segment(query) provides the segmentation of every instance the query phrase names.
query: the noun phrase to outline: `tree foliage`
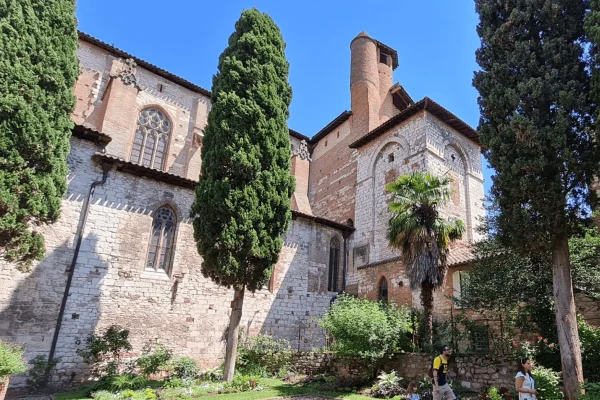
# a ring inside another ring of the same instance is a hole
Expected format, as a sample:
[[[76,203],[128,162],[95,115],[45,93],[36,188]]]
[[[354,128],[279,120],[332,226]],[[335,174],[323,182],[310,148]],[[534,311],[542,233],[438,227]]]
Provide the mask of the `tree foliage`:
[[[464,223],[459,220],[447,221],[440,216],[440,210],[449,199],[451,193],[449,187],[450,179],[436,177],[428,173],[416,172],[400,176],[397,181],[388,184],[386,190],[392,194],[393,199],[389,206],[392,216],[389,222],[388,233],[388,238],[390,245],[401,250],[404,264],[410,283],[411,290],[421,289],[421,296],[427,328],[425,333],[430,344],[432,340],[432,323],[433,291],[443,285],[447,269],[447,258],[450,242],[460,239],[465,231]]]
[[[213,78],[211,109],[203,141],[201,176],[192,210],[194,233],[199,253],[203,256],[202,273],[220,285],[228,287],[246,287],[252,291],[259,289],[269,279],[272,266],[276,263],[282,244],[281,236],[287,229],[291,218],[290,201],[294,186],[293,178],[290,174],[290,143],[287,122],[292,92],[287,80],[289,65],[284,55],[285,44],[278,28],[269,16],[253,8],[243,12],[236,25],[236,30],[229,39],[229,45],[219,57],[218,73]]]
[[[584,28],[589,40],[589,62],[591,73],[590,97],[593,103],[597,105],[600,104],[600,55],[599,51],[600,39],[600,0],[589,0],[590,9],[586,16],[584,24]],[[597,132],[599,128],[598,111],[598,107],[596,107],[595,120],[595,128]]]
[[[482,45],[477,51],[476,57],[481,70],[476,72],[473,82],[480,95],[478,100],[481,113],[479,128],[486,158],[497,173],[493,178],[491,192],[499,208],[497,226],[499,240],[525,253],[552,249],[556,237],[575,225],[584,210],[580,206],[587,203],[587,188],[598,168],[599,158],[589,125],[590,120],[588,96],[590,79],[586,71],[582,43],[584,39],[583,20],[586,9],[586,0],[538,0],[495,2],[479,0],[475,3],[481,19],[477,29]]]
[[[356,298],[346,295],[339,295],[332,306],[318,322],[329,337],[333,338],[332,349],[341,356],[350,357],[359,357],[369,364],[373,372],[380,360],[401,350],[409,350],[411,346],[409,335],[412,331],[409,312],[405,309],[397,307],[394,303],[375,302],[362,298]]]
[[[589,205],[589,187],[598,171],[600,161],[595,133],[591,126],[594,105],[590,100],[590,77],[585,56],[584,20],[588,6],[588,0],[517,0],[499,1],[475,0],[480,20],[477,29],[482,44],[475,54],[480,70],[475,73],[473,83],[480,95],[478,99],[481,115],[478,128],[486,157],[491,167],[496,170],[491,191],[499,210],[497,218],[497,234],[500,241],[516,252],[539,256],[549,251],[552,255],[553,285],[557,324],[567,398],[573,398],[579,389],[583,376],[569,261],[568,237]]]
[[[549,368],[560,368],[559,347],[554,346],[558,339],[557,334],[551,265],[551,257],[548,253],[536,258],[520,255],[503,246],[492,237],[475,245],[475,251],[478,258],[462,283],[460,299],[454,299],[462,307],[484,312],[489,311],[502,318],[505,329],[514,326],[518,331],[510,330],[504,334],[511,338],[519,331],[538,334],[555,347],[549,353],[547,345],[543,345],[545,352],[535,354],[537,362]],[[574,288],[600,302],[600,235],[595,227],[581,227],[578,234],[569,239]],[[581,344],[583,369],[587,380],[596,381],[600,380],[600,369],[597,362],[597,355],[600,350],[600,329],[591,327],[580,317],[578,325],[579,338]]]
[[[66,159],[70,149],[69,142],[72,125],[70,115],[75,103],[73,89],[78,75],[77,38],[74,0],[1,0],[0,5],[0,256],[26,266],[44,256],[44,238],[34,230],[37,225],[56,221],[60,213],[61,200],[67,188],[66,177],[68,171]]]
[[[219,285],[234,289],[226,351],[224,378],[228,381],[233,380],[237,347],[238,334],[246,288],[253,292],[263,287],[270,277],[272,268],[277,261],[283,243],[281,237],[287,229],[291,218],[290,199],[294,189],[294,180],[290,173],[291,165],[291,148],[287,123],[292,93],[288,80],[289,65],[285,57],[285,44],[278,28],[271,18],[255,9],[243,11],[236,25],[236,29],[229,39],[229,45],[219,57],[218,73],[213,77],[211,108],[203,142],[201,175],[191,213],[198,252],[203,256],[202,273]]]
[[[554,342],[557,340],[554,312],[553,285],[551,265],[551,255],[547,253],[535,256],[521,255],[502,245],[493,237],[475,244],[475,252],[477,259],[462,284],[460,299],[456,300],[461,306],[481,311],[508,312],[516,309],[519,315],[515,315],[521,328],[532,329]],[[574,287],[592,298],[600,301],[600,235],[596,228],[581,228],[580,234],[572,236],[569,240]]]

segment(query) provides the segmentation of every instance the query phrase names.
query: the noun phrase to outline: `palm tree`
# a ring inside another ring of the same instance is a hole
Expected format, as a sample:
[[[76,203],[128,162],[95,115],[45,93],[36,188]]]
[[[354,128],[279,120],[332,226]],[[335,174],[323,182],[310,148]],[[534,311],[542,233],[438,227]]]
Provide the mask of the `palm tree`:
[[[421,288],[421,302],[423,307],[425,320],[425,334],[430,346],[432,343],[432,328],[433,292],[443,284],[447,270],[447,258],[450,242],[460,239],[465,231],[464,223],[460,220],[447,220],[440,217],[439,211],[450,198],[451,192],[448,186],[452,179],[446,177],[440,178],[427,173],[419,172],[414,172],[410,174],[400,176],[395,182],[389,183],[386,187],[387,191],[393,195],[393,200],[388,207],[393,214],[389,221],[388,234],[388,239],[391,246],[401,250],[403,261],[410,283],[411,290]]]

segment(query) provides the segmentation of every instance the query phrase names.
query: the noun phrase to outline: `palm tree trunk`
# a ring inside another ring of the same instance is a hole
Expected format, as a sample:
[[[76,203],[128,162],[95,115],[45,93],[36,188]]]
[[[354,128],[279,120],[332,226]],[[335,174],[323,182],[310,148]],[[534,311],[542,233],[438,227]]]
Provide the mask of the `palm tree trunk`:
[[[424,335],[425,343],[432,347],[433,343],[433,293],[434,289],[432,284],[427,283],[423,283],[421,287],[421,303],[423,307],[424,315]]]

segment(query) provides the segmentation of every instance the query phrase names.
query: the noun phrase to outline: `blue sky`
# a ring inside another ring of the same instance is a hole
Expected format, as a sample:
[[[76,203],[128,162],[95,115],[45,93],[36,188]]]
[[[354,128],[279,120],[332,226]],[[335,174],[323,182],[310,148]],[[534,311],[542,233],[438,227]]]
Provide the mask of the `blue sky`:
[[[242,10],[253,7],[269,14],[279,26],[287,45],[286,53],[290,64],[290,82],[294,92],[289,127],[311,137],[341,112],[350,108],[349,79],[350,57],[349,42],[363,29],[373,37],[398,51],[400,66],[394,71],[394,81],[401,83],[416,101],[427,95],[476,128],[478,120],[477,93],[470,83],[477,66],[474,53],[480,43],[476,31],[477,17],[472,0],[432,0],[428,1],[386,0],[377,2],[325,0],[286,1],[282,0],[235,0],[217,1],[195,0],[78,0],[77,13],[80,30],[210,90],[212,77],[216,70],[219,55],[227,45],[227,41]],[[484,172],[488,192],[491,173],[484,159]]]

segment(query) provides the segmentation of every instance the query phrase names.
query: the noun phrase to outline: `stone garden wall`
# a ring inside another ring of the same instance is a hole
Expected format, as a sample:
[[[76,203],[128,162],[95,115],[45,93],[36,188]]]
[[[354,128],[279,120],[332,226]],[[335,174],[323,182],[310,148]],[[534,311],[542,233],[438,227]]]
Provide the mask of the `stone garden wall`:
[[[450,375],[452,379],[456,380],[465,387],[474,391],[481,391],[492,386],[509,388],[514,385],[515,367],[513,362],[508,359],[500,359],[487,356],[456,356],[450,360]],[[297,373],[312,375],[322,373],[343,377],[357,377],[367,372],[364,362],[354,359],[337,359],[333,353],[296,353],[294,362]],[[433,357],[427,354],[415,353],[406,353],[398,355],[384,363],[383,370],[387,372],[394,370],[404,379],[405,385],[410,380],[420,380],[424,377]]]

